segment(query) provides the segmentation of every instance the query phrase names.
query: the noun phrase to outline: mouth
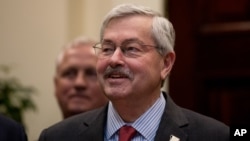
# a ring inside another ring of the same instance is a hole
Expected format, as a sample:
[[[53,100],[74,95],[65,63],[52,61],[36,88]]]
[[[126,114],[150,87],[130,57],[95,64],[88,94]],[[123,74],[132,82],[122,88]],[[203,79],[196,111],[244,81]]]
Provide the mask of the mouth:
[[[109,83],[115,84],[119,83],[119,84],[124,82],[124,80],[130,80],[130,82],[133,78],[133,73],[127,68],[117,67],[115,68],[110,67],[106,68],[106,69],[104,73],[104,79],[108,80]]]
[[[105,78],[118,79],[129,78],[126,74],[119,72],[113,72],[105,76]]]
[[[70,94],[69,99],[86,99],[88,96],[82,93],[76,93],[71,95]]]

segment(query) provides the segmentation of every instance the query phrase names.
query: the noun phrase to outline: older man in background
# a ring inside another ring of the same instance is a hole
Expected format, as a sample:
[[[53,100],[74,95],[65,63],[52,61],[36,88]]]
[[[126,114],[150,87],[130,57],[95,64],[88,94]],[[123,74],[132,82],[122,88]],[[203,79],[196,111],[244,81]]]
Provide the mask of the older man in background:
[[[65,119],[71,116],[97,108],[102,106],[106,104],[107,100],[102,91],[100,87],[97,79],[96,70],[96,64],[97,58],[94,51],[92,47],[95,43],[95,42],[85,37],[79,37],[68,44],[63,48],[62,52],[58,55],[56,65],[56,71],[54,79],[55,91],[55,95],[57,99],[62,112],[63,118]]]

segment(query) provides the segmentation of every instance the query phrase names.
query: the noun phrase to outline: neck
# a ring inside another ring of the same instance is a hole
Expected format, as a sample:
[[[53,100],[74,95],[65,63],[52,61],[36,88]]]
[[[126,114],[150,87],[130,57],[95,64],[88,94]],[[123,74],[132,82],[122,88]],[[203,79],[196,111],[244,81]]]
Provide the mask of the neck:
[[[156,101],[160,96],[159,93],[158,94],[150,95],[150,97],[137,98],[129,99],[123,99],[112,101],[112,103],[114,107],[120,116],[124,121],[125,122],[133,122],[137,119],[151,107]]]

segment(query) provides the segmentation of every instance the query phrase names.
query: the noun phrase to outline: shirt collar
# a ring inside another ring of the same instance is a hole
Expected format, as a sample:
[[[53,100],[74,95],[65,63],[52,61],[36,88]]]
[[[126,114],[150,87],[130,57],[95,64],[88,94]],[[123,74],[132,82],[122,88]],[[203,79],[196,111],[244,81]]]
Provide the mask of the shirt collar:
[[[133,123],[130,123],[130,125],[136,129],[142,136],[148,140],[153,140],[159,125],[160,121],[161,118],[165,108],[166,102],[164,97],[162,93],[160,96],[152,106],[142,115]],[[121,118],[113,106],[111,102],[109,102],[108,113],[107,123],[106,130],[106,136],[108,139],[112,137],[123,125],[127,124]]]

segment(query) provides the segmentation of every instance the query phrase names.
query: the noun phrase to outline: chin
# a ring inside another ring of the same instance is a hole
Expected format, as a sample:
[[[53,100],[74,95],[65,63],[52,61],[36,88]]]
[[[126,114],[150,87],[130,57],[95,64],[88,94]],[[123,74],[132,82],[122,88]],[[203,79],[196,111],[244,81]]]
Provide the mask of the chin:
[[[87,109],[85,105],[81,105],[77,104],[75,105],[71,105],[68,109],[73,112],[79,112],[86,111],[86,109]]]
[[[72,109],[71,112],[73,114],[79,114],[87,111],[85,110],[87,109]]]
[[[109,98],[107,99],[110,99],[112,102],[112,100],[121,99],[128,96],[128,93],[127,92],[115,91],[107,91],[105,95]]]

